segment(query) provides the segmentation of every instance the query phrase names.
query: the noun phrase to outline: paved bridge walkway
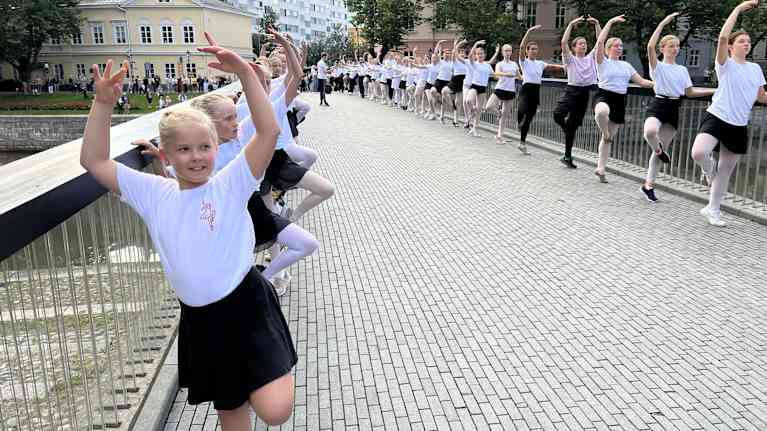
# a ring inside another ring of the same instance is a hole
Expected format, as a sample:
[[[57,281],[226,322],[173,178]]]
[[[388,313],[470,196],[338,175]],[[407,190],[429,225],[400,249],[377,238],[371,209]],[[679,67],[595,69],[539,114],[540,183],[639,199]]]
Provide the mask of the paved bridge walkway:
[[[664,192],[654,206],[643,199],[636,183],[611,174],[609,184],[599,184],[588,166],[567,171],[553,154],[531,148],[533,156],[524,157],[512,146],[497,146],[490,138],[470,139],[461,130],[418,119],[411,114],[348,96],[331,95],[331,108],[319,108],[312,93],[313,110],[302,127],[303,142],[321,153],[316,169],[337,184],[337,196],[307,216],[302,224],[323,242],[320,251],[294,269],[290,292],[282,301],[299,351],[295,414],[282,429],[319,430],[556,430],[767,429],[767,227],[726,215],[729,227],[721,229],[708,226],[697,212],[702,205]],[[181,390],[168,419],[166,430],[216,429],[216,417],[210,405],[188,406]]]

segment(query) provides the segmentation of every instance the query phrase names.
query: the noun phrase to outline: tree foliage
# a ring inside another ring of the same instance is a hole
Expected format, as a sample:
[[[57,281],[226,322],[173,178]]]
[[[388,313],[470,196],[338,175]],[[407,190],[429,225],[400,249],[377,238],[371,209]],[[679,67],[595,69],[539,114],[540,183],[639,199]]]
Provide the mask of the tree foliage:
[[[471,42],[479,40],[486,40],[489,48],[497,44],[518,43],[526,28],[521,9],[524,3],[520,0],[506,1],[498,0],[428,0],[434,6],[434,13],[431,24],[437,29],[449,26],[453,26],[458,28],[460,36]]]
[[[258,33],[251,35],[253,52],[257,55],[260,51],[262,44],[266,42],[266,36],[268,32],[268,29],[273,28],[277,29],[278,23],[278,14],[269,6],[264,6],[264,16],[259,19],[258,26]]]
[[[352,41],[343,25],[337,23],[323,38],[309,43],[307,58],[307,65],[311,65],[315,64],[319,61],[320,57],[323,52],[328,54],[328,60],[333,61],[341,59],[345,57],[350,60],[354,58],[354,54],[356,47],[354,47]]]
[[[359,28],[361,36],[371,45],[381,45],[385,49],[395,48],[401,45],[403,37],[414,30],[421,20],[420,14],[423,7],[422,0],[347,0],[346,5],[351,14],[351,23]]]
[[[73,35],[79,33],[80,18],[76,0],[0,0],[0,60],[8,62],[18,73],[21,81],[28,82],[32,71],[38,66],[38,60],[42,45],[52,38],[59,38],[63,42]]]

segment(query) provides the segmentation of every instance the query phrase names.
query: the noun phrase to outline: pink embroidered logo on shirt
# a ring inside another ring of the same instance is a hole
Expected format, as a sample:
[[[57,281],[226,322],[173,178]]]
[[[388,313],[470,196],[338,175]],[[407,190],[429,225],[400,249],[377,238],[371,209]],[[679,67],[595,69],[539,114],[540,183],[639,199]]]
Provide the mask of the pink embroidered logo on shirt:
[[[213,203],[203,201],[202,203],[200,219],[207,221],[210,229],[212,231],[214,230],[216,211],[212,204]]]

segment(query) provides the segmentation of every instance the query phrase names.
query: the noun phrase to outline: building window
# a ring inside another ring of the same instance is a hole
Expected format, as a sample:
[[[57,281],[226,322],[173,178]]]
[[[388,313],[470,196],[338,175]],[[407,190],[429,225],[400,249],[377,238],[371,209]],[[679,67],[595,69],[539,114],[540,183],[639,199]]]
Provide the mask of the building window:
[[[183,27],[183,35],[184,43],[187,44],[191,44],[195,43],[195,39],[194,26],[191,24],[184,24]]]
[[[72,44],[75,45],[82,45],[83,43],[82,37],[82,33],[78,31],[77,33],[72,35]]]
[[[76,72],[77,78],[83,77],[87,76],[85,64],[76,64]]]
[[[125,22],[117,22],[113,24],[113,38],[115,44],[127,44],[127,28]]]
[[[60,45],[61,43],[61,38],[58,36],[53,36],[52,38],[51,36],[50,43],[52,45]]]
[[[166,78],[170,79],[172,78],[176,78],[176,65],[172,63],[166,63],[165,66],[165,74]]]
[[[99,72],[103,75],[104,72],[106,67],[106,63],[102,64],[98,64]]]
[[[99,23],[93,23],[95,24],[91,24],[92,36],[93,40],[93,44],[104,44],[103,24]]]
[[[536,15],[537,9],[537,4],[535,0],[530,0],[525,3],[525,18],[526,26],[529,28],[535,25],[537,19]]]
[[[696,49],[691,49],[688,54],[687,61],[688,66],[693,67],[699,67],[700,63],[700,51]]]
[[[197,77],[196,68],[196,64],[194,63],[186,63],[186,73],[187,77],[195,78]]]
[[[152,42],[151,26],[147,24],[143,24],[139,26],[139,27],[141,43],[144,44],[151,44]]]
[[[150,77],[155,77],[155,72],[154,65],[151,63],[146,63],[144,64],[145,72],[145,77],[149,78]]]
[[[555,28],[564,28],[565,26],[566,10],[566,6],[565,1],[561,0],[556,2],[555,24]]]
[[[172,25],[168,24],[162,24],[161,26],[162,42],[164,44],[172,44],[174,43],[173,38],[173,30]]]
[[[64,69],[62,64],[55,64],[54,67],[54,75],[59,81],[63,81],[64,77]]]

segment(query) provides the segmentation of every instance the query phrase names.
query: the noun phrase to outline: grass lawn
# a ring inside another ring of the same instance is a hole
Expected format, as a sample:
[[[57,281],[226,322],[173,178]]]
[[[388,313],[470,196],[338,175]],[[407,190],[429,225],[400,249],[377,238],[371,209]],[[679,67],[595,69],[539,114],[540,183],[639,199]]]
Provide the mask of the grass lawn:
[[[84,115],[88,113],[92,101],[93,93],[89,93],[87,100],[80,94],[75,94],[68,92],[61,92],[53,94],[42,94],[38,96],[19,94],[4,94],[0,96],[0,115]],[[146,97],[140,94],[130,94],[129,98],[131,107],[129,114],[140,114],[157,111],[158,98],[154,96],[151,109],[148,105]],[[171,99],[175,104],[177,101],[177,94],[170,94]],[[195,97],[198,93],[186,93],[189,98]],[[115,114],[120,113],[115,107]]]

